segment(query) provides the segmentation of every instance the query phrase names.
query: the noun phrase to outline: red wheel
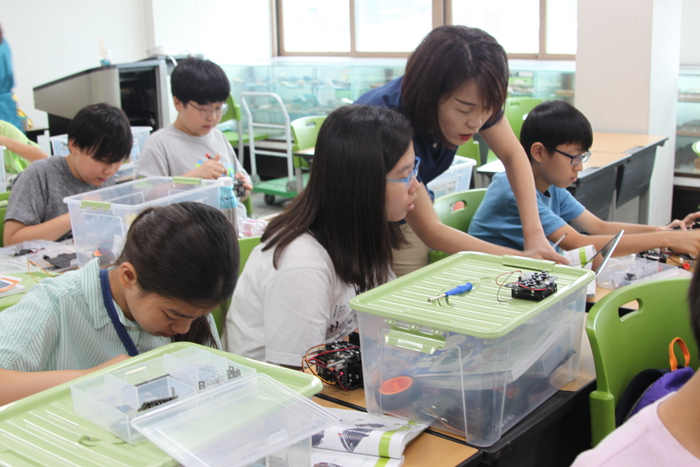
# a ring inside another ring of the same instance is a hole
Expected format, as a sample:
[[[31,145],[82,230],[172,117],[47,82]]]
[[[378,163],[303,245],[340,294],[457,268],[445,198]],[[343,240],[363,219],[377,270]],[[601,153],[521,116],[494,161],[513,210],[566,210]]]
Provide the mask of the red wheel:
[[[418,393],[417,389],[417,385],[412,377],[408,376],[399,376],[387,380],[382,383],[377,390],[376,396],[381,405],[381,409],[385,411],[394,411],[408,407],[414,400]]]

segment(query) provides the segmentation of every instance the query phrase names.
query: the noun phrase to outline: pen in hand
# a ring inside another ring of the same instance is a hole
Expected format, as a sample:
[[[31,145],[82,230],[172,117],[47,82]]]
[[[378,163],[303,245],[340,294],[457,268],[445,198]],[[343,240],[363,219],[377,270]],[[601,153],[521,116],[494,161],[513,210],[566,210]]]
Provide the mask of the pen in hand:
[[[553,245],[553,248],[556,248],[561,242],[568,234],[569,233],[565,233],[562,237],[557,240]]]

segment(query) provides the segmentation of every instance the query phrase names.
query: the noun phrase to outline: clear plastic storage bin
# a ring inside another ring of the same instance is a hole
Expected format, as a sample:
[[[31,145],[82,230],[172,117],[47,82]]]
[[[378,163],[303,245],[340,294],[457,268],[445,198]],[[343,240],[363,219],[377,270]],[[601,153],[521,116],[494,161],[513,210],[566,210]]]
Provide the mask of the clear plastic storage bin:
[[[456,155],[451,165],[447,170],[427,184],[427,187],[433,191],[435,195],[435,199],[448,194],[469,190],[474,167],[476,165],[476,161],[472,159]]]
[[[53,156],[67,156],[70,152],[68,146],[68,138],[67,134],[58,135],[49,137],[49,139],[51,146]]]
[[[198,348],[193,347],[167,354],[151,360],[77,383],[71,386],[71,391],[75,413],[89,420],[122,439],[131,444],[141,441],[143,437],[131,427],[131,422],[134,418],[150,408],[189,396],[231,380],[256,373],[254,369]]]
[[[130,155],[130,163],[136,164],[137,160],[143,149],[144,145],[152,130],[152,127],[148,126],[138,126],[134,127],[132,126],[131,128],[133,139],[132,149]]]
[[[184,398],[161,408],[156,408],[132,421],[132,426],[147,438],[183,465],[195,466],[225,466],[234,467],[256,465],[290,467],[311,465],[311,439],[313,435],[338,422],[338,418],[330,412],[298,394],[266,375],[253,374],[203,392],[194,397]]]
[[[604,288],[611,289],[616,289],[620,287],[646,281],[663,279],[675,277],[692,277],[690,272],[673,265],[651,260],[634,255],[622,256],[624,257],[611,258],[597,278],[597,285]]]
[[[155,467],[173,467],[181,464],[169,454],[149,440],[133,444],[126,442],[75,412],[70,388],[82,382],[117,373],[126,368],[137,368],[151,360],[186,349],[194,348],[256,370],[257,374],[266,374],[283,385],[278,400],[283,400],[286,389],[306,398],[318,393],[323,389],[323,383],[313,375],[261,362],[189,342],[177,342],[165,345],[73,381],[67,382],[4,406],[0,412],[0,431],[5,435],[0,437],[0,465],[23,465],[61,467]],[[250,377],[243,375],[225,383],[208,388],[189,398],[203,396],[219,387],[231,385]],[[212,441],[215,437],[216,415],[206,429]],[[242,456],[234,451],[220,454],[228,462]],[[143,416],[185,399],[179,399],[143,412]],[[310,432],[318,425],[310,423],[308,428]],[[285,406],[292,410],[295,404]],[[295,439],[290,430],[290,439]],[[306,399],[305,404],[313,404]]]
[[[67,197],[63,199],[68,205],[78,261],[81,268],[94,257],[99,257],[104,264],[110,264],[117,258],[123,247],[129,227],[136,216],[147,207],[156,206],[164,206],[185,201],[193,201],[205,203],[218,209],[220,205],[219,191],[221,184],[217,181],[183,177],[151,177]]]
[[[586,285],[596,277],[591,271],[556,265],[551,262],[508,256],[501,257],[479,253],[460,253],[452,256],[355,297],[349,305],[358,311],[366,401],[369,413],[389,413],[454,432],[476,446],[490,446],[500,439],[501,435],[579,374],[579,354],[585,313]],[[517,280],[520,272],[527,272],[546,271],[556,279],[558,291],[541,301],[511,299],[511,288],[503,285]],[[468,281],[474,288],[467,293],[432,302],[427,300]]]

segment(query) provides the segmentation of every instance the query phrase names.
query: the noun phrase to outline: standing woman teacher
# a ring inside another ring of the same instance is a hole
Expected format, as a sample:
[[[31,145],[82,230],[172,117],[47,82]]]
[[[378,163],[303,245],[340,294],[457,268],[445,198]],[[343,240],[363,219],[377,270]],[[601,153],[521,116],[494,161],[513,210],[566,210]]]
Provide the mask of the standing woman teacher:
[[[442,224],[432,206],[432,201],[425,185],[450,167],[458,146],[465,143],[478,132],[502,162],[515,195],[524,231],[526,256],[566,262],[553,248],[545,236],[539,219],[534,180],[526,154],[503,114],[509,75],[506,52],[492,36],[480,29],[461,26],[441,26],[430,32],[410,56],[403,76],[362,95],[356,103],[390,108],[405,115],[411,123],[415,134],[413,141],[416,156],[420,157],[419,179],[421,183],[414,209],[406,217],[407,225],[401,226],[410,246],[394,252],[394,271],[399,276],[417,269],[427,264],[429,247],[450,254],[466,250],[503,254],[497,246],[480,240]]]
[[[23,130],[20,120],[17,114],[17,108],[12,96],[12,89],[14,86],[14,80],[12,68],[11,54],[7,42],[3,36],[2,27],[0,24],[0,119],[11,123],[21,130]]]

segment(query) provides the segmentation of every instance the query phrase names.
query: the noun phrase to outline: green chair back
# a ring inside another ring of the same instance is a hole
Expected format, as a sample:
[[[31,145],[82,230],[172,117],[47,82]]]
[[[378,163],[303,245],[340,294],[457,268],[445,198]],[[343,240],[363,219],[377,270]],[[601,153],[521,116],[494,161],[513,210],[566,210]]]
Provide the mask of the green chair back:
[[[454,193],[446,195],[435,200],[434,206],[439,218],[442,223],[461,231],[466,232],[473,217],[476,211],[483,200],[486,192],[486,188],[481,188]],[[460,202],[465,204],[462,209]]]
[[[481,164],[480,150],[479,143],[472,138],[463,145],[458,146],[456,154],[460,156],[470,158],[476,161],[476,166],[480,166]]]
[[[633,377],[642,370],[653,368],[669,368],[668,347],[673,338],[681,337],[688,346],[692,358],[691,362],[695,368],[700,358],[689,322],[689,311],[686,299],[690,282],[690,278],[674,278],[640,283],[616,289],[596,303],[589,312],[586,323],[586,331],[590,342],[596,370],[597,389],[590,394],[591,427],[593,447],[599,443],[604,437],[615,429],[615,410],[616,404]],[[638,302],[639,308],[620,317],[620,307],[634,300]]]
[[[251,237],[247,238],[243,238],[239,239],[239,278],[242,273],[244,266],[248,259],[252,251],[260,242],[260,237]],[[220,337],[223,333],[225,316],[230,306],[231,297],[224,301],[212,311],[212,316],[216,324],[219,335]]]
[[[253,237],[243,238],[239,239],[240,260],[239,275],[242,274],[244,266],[248,259],[253,249],[260,244],[261,237]]]
[[[292,153],[315,146],[319,130],[327,116],[310,116],[296,119],[290,123],[293,142],[292,149]],[[302,157],[294,157],[294,167],[308,167],[308,163]]]
[[[536,106],[543,102],[542,99],[527,97],[511,97],[506,99],[505,110],[505,116],[518,139],[519,139],[523,123],[528,113]]]
[[[241,117],[241,112],[240,105],[236,104],[234,98],[230,94],[226,101],[226,103],[228,106],[227,112],[221,116],[220,122],[225,122],[230,120],[234,120],[240,123]]]
[[[471,221],[479,206],[483,200],[486,193],[486,188],[481,188],[454,193],[443,196],[435,200],[434,205],[435,210],[441,222],[450,227],[454,228],[463,232],[467,232]],[[430,251],[430,263],[434,262],[448,256],[446,253],[437,251]]]

